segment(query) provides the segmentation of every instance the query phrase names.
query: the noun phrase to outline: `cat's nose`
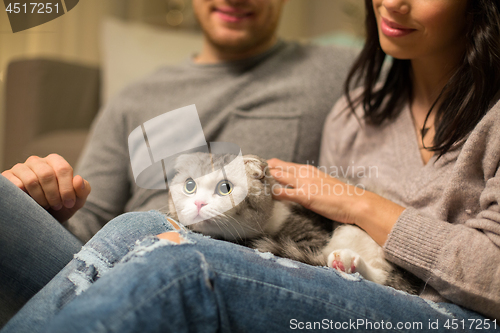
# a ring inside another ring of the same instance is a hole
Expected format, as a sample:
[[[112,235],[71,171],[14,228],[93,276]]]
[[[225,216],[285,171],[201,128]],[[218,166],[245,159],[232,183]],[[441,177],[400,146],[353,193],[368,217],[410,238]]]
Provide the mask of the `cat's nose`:
[[[195,200],[195,205],[196,205],[198,209],[198,213],[200,211],[203,206],[207,205],[208,204],[203,201],[201,201],[197,200],[196,202]]]

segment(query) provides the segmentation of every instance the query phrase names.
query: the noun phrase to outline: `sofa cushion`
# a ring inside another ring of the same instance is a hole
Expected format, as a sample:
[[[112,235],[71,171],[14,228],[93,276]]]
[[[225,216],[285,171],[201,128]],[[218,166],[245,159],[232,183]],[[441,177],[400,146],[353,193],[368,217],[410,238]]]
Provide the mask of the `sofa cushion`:
[[[85,144],[89,130],[58,130],[42,135],[36,137],[23,148],[23,152],[24,156],[28,156],[35,155],[44,157],[52,153],[56,153],[64,157],[68,163],[75,168],[80,154]]]
[[[201,50],[203,38],[201,33],[160,29],[140,23],[126,23],[116,19],[108,18],[103,22],[101,42],[103,79],[102,92],[103,103],[107,102],[112,96],[129,84],[145,76],[159,67],[166,65],[175,65],[186,59],[191,55]]]

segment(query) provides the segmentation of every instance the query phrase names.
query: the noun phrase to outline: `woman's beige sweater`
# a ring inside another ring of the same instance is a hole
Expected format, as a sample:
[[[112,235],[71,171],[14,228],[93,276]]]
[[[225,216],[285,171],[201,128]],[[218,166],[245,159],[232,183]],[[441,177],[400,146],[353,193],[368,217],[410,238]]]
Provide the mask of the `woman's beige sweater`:
[[[465,142],[438,159],[434,156],[426,165],[422,162],[416,134],[409,107],[405,106],[397,118],[378,127],[368,125],[361,119],[362,109],[357,110],[360,121],[349,111],[345,109],[346,101],[342,98],[332,110],[325,123],[321,151],[320,165],[326,167],[330,174],[348,179],[350,183],[362,186],[407,208],[394,226],[384,247],[387,259],[411,272],[427,283],[420,297],[439,302],[451,302],[476,311],[486,316],[500,320],[500,103],[496,104],[473,130]]]

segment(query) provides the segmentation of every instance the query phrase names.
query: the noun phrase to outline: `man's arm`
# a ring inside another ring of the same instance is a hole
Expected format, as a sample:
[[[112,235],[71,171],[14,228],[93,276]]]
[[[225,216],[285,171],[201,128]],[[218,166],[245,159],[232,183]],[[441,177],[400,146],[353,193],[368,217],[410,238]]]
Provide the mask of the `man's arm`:
[[[87,241],[104,225],[111,219],[124,212],[125,206],[130,198],[131,194],[129,174],[130,163],[127,143],[128,131],[124,112],[126,108],[121,101],[125,96],[121,95],[100,112],[92,126],[89,138],[80,158],[77,168],[78,173],[92,184],[92,191],[83,207],[70,219],[65,223],[65,227],[83,241]]]

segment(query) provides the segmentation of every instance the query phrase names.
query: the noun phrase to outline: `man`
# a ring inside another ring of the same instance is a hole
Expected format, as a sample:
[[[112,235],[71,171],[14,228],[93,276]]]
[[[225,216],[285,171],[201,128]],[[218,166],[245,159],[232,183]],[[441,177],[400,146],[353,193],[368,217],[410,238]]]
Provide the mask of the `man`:
[[[0,176],[0,190],[10,194],[2,201],[0,224],[7,232],[0,233],[2,273],[0,279],[9,281],[0,292],[8,303],[12,294],[21,296],[18,306],[28,299],[57,273],[78,249],[81,243],[55,222],[54,217],[83,242],[88,241],[107,221],[124,212],[164,208],[167,202],[167,191],[141,189],[135,184],[131,169],[127,144],[127,138],[131,131],[146,121],[164,113],[191,104],[196,105],[207,141],[224,141],[238,144],[244,154],[256,154],[266,158],[274,157],[299,163],[316,163],[318,156],[322,123],[327,113],[342,93],[341,85],[353,55],[350,51],[316,47],[284,42],[277,38],[276,30],[285,0],[193,0],[193,7],[204,33],[205,40],[201,53],[181,66],[161,69],[149,77],[127,88],[102,110],[93,127],[89,142],[83,153],[78,176],[74,176],[72,168],[61,156],[51,155],[45,158],[33,157],[1,174],[12,183],[30,195],[41,207],[36,206]],[[30,215],[21,217],[11,209],[22,204]]]

